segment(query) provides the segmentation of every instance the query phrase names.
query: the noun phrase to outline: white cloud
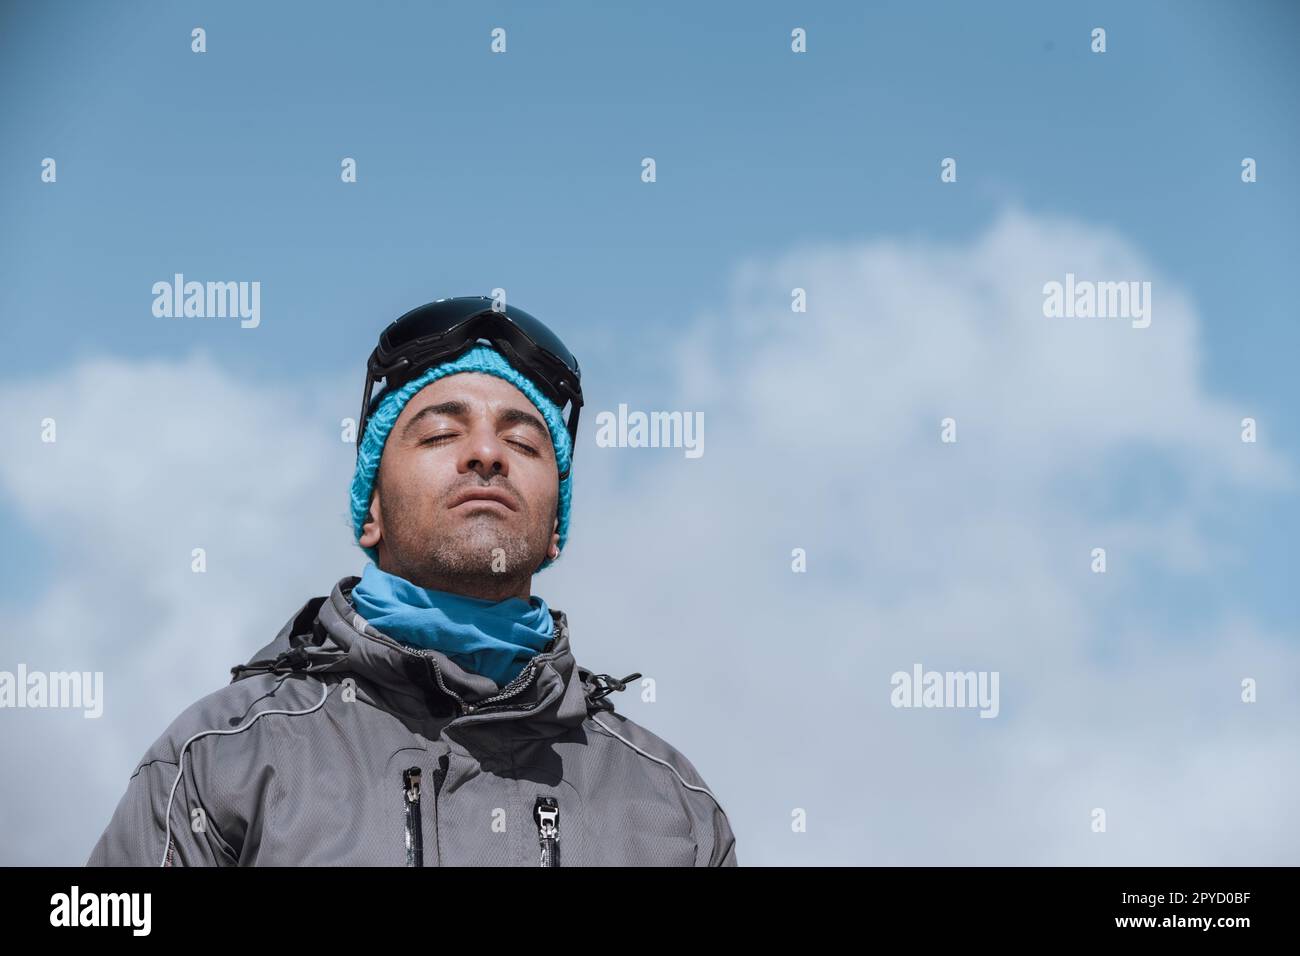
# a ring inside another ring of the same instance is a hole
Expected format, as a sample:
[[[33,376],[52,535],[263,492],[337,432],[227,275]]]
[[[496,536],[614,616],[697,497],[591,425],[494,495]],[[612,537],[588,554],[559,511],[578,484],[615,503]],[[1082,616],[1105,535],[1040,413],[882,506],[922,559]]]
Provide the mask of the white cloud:
[[[4,766],[32,771],[10,774],[4,798],[8,863],[83,863],[144,750],[185,706],[229,681],[229,669],[269,641],[289,615],[331,580],[356,570],[360,553],[351,548],[346,514],[352,447],[339,440],[338,419],[353,412],[338,390],[309,386],[293,389],[241,381],[200,353],[180,361],[101,359],[82,363],[64,374],[6,387],[0,396],[6,415],[0,483],[11,507],[37,532],[57,572],[39,594],[5,594],[6,633],[0,640],[0,668],[104,671],[105,715],[93,721],[71,713],[29,710],[2,711]],[[206,550],[206,573],[192,573],[191,554],[196,547]],[[41,442],[41,421],[54,418],[57,441]]]
[[[696,324],[669,367],[661,408],[704,409],[710,449],[698,463],[652,449],[592,450],[582,458],[573,552],[565,583],[595,636],[616,635],[625,648],[610,657],[658,677],[661,703],[631,710],[683,740],[749,836],[739,849],[748,862],[1032,863],[1291,862],[1300,858],[1300,831],[1283,810],[1296,791],[1297,711],[1291,691],[1276,680],[1255,706],[1238,702],[1241,677],[1295,672],[1296,645],[1216,617],[1183,634],[1185,607],[1214,575],[1245,559],[1211,519],[1228,509],[1257,507],[1294,482],[1289,462],[1239,439],[1242,407],[1207,392],[1200,379],[1199,318],[1185,295],[1122,240],[1107,232],[1010,212],[972,244],[894,243],[810,246],[738,268],[727,299]],[[952,711],[901,711],[888,706],[889,675],[916,662],[941,670],[1000,670],[1003,714],[994,721]],[[1049,320],[1042,315],[1042,284],[1070,272],[1099,280],[1152,280],[1154,319],[1146,330],[1122,320]],[[1110,809],[1109,833],[1090,834],[1088,813],[1095,805]],[[1092,547],[1107,547],[1110,569],[1104,579],[1088,570]],[[808,834],[790,834],[791,808],[808,809]],[[790,289],[808,289],[809,314],[790,312]],[[791,548],[808,549],[808,574],[789,572]],[[940,444],[939,421],[957,419],[959,443]],[[623,399],[612,383],[592,411]],[[591,578],[614,581],[589,592]]]
[[[1237,437],[1242,409],[1201,384],[1199,318],[1186,297],[1120,238],[1103,231],[1011,213],[971,244],[809,245],[737,268],[725,301],[688,324],[665,322],[664,385],[637,384],[664,409],[704,410],[708,450],[698,461],[666,449],[600,449],[593,442],[595,413],[627,399],[619,368],[584,368],[589,392],[575,474],[575,511],[569,551],[533,588],[570,614],[580,661],[620,677],[636,669],[657,679],[657,703],[615,694],[619,708],[679,746],[704,774],[734,819],[741,863],[1297,863],[1300,834],[1287,809],[1296,789],[1296,708],[1275,676],[1294,671],[1300,654],[1251,622],[1250,608],[1225,608],[1184,634],[1169,622],[1182,608],[1151,606],[1149,574],[1185,584],[1189,596],[1236,555],[1208,521],[1225,506],[1250,507],[1293,481],[1289,463]],[[361,567],[345,518],[351,451],[337,441],[338,405],[351,415],[352,382],[306,392],[241,381],[200,357],[178,362],[93,361],[56,378],[0,389],[9,416],[0,487],[58,556],[61,575],[42,596],[7,599],[4,658],[106,669],[107,713],[98,723],[25,713],[22,734],[5,734],[5,765],[34,768],[5,784],[5,819],[20,831],[4,862],[80,862],[105,823],[137,756],[181,707],[213,688],[307,598]],[[1153,281],[1154,319],[1147,330],[1122,321],[1044,319],[1041,286],[1069,271],[1088,278]],[[1001,715],[892,709],[888,676],[917,662],[936,669],[1001,671]],[[81,791],[52,796],[43,773],[82,759]],[[49,414],[59,420],[58,446],[40,446],[34,422]],[[1107,546],[1112,570],[1104,579],[1088,572],[1089,549]],[[1261,679],[1260,704],[1237,702],[1242,676]],[[208,547],[209,574],[189,573],[191,547]],[[1088,833],[1088,812],[1105,806],[1110,832]],[[939,419],[957,418],[959,443],[939,443]],[[790,289],[807,288],[810,312],[789,312]],[[788,571],[792,547],[808,549],[808,574]],[[808,833],[790,833],[790,811],[807,809]]]

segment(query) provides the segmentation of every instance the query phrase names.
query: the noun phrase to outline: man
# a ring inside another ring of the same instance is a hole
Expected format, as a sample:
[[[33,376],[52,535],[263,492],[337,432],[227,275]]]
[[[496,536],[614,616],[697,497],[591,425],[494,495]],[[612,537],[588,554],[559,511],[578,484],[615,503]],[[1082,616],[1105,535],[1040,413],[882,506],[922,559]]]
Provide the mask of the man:
[[[566,615],[531,594],[531,575],[555,562],[568,538],[572,462],[581,397],[578,362],[554,334],[530,314],[477,296],[438,300],[405,314],[384,331],[368,365],[352,491],[352,520],[358,542],[372,560],[360,576],[345,577],[324,597],[313,597],[249,663],[232,668],[233,682],[187,708],[144,755],[87,865],[635,865],[736,866],[735,841],[725,812],[690,762],[669,744],[615,711],[607,696],[640,674],[617,680],[576,665]]]

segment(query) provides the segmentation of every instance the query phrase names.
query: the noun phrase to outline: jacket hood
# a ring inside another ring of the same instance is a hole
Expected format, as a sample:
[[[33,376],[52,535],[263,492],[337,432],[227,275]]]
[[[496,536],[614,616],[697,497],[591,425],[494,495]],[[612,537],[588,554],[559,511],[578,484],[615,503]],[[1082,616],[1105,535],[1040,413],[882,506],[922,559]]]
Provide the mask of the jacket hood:
[[[260,672],[353,675],[365,680],[385,708],[415,719],[442,718],[459,727],[510,721],[510,732],[525,736],[553,737],[578,726],[595,710],[614,710],[606,696],[640,674],[616,680],[578,666],[571,649],[567,614],[553,608],[554,635],[545,647],[532,658],[516,678],[503,688],[487,677],[467,671],[438,650],[409,647],[378,631],[357,613],[350,600],[351,589],[362,579],[354,574],[338,581],[328,596],[311,598],[284,626],[275,639],[244,664],[232,668],[232,682]]]

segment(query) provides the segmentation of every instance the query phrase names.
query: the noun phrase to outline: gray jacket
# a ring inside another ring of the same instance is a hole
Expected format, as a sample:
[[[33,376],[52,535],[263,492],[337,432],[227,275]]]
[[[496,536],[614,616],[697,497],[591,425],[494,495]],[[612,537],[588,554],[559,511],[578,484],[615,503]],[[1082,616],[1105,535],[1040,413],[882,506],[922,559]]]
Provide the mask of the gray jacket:
[[[564,865],[736,866],[735,840],[724,810],[690,762],[664,740],[616,712],[607,695],[622,683],[578,666],[571,651],[566,614],[553,608],[554,638],[506,688],[460,667],[438,651],[410,648],[382,634],[357,615],[348,597],[359,576],[339,580],[328,597],[313,597],[249,663],[232,669],[232,682],[184,710],[144,755],[86,865],[387,865],[391,866]]]

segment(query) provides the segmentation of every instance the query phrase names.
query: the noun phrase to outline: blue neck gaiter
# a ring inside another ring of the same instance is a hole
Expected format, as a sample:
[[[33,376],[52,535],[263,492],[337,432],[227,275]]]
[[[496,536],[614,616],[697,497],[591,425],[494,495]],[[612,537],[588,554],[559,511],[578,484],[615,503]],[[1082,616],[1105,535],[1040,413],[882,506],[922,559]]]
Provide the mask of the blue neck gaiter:
[[[503,688],[523,670],[529,660],[550,641],[555,625],[545,601],[534,594],[527,602],[515,596],[499,603],[417,586],[399,576],[385,572],[370,561],[351,593],[351,600],[358,614],[381,633],[409,646],[438,650],[464,669],[488,677]]]

